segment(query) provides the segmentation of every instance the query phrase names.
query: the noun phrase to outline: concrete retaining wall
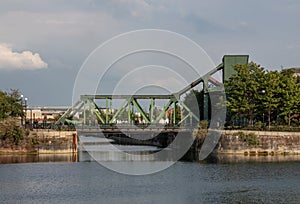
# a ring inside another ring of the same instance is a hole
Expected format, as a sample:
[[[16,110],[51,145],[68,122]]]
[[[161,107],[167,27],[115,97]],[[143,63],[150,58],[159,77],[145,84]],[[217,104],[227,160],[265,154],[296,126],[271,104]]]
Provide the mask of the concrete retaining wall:
[[[36,138],[39,143],[36,149],[37,153],[42,154],[55,154],[68,153],[72,153],[77,152],[77,135],[76,131],[63,131],[43,130],[35,130],[31,132],[31,136]]]
[[[30,134],[35,134],[39,137],[43,137],[44,136],[48,137],[63,138],[70,137],[74,134],[77,134],[76,131],[62,131],[46,130],[34,130],[30,132],[32,133]]]
[[[255,155],[266,155],[289,154],[300,154],[300,132],[282,132],[260,131],[229,131],[227,130],[223,132],[219,142],[216,148],[215,152],[219,154],[234,154]],[[248,135],[252,132],[252,137],[254,136],[258,143],[259,144],[253,145],[255,144],[248,144],[252,142],[245,141],[241,136],[240,132],[244,132],[244,135]]]

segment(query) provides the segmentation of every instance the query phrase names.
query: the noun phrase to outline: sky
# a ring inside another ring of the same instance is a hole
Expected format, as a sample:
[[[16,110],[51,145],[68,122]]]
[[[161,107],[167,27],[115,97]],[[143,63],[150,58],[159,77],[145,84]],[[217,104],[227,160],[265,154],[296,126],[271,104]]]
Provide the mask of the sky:
[[[300,28],[299,24],[300,14],[300,0],[250,0],[246,1],[234,0],[213,0],[209,1],[189,0],[67,0],[0,0],[0,90],[5,91],[12,89],[18,89],[28,100],[29,105],[71,105],[74,85],[79,70],[90,55],[99,45],[114,37],[123,33],[143,29],[159,29],[171,31],[185,36],[197,43],[207,54],[215,65],[221,62],[223,55],[232,54],[248,54],[251,60],[270,70],[279,70],[283,67],[300,67]],[[136,63],[140,66],[152,64],[150,59],[156,58],[157,64],[167,65],[161,56],[153,56],[148,57],[139,56],[131,60],[124,61],[122,66],[144,59],[143,63]],[[107,75],[103,87],[113,87],[120,81],[121,77],[116,77],[120,72],[112,71],[111,75]],[[158,85],[174,85],[177,79],[167,77],[168,73],[165,69],[164,80],[156,80]],[[159,70],[156,74],[156,68],[149,66],[152,74],[147,75],[147,79],[151,78],[155,81],[161,74]],[[131,79],[145,78],[145,72],[141,72],[140,75],[132,76]],[[136,81],[127,79],[126,83],[134,88]],[[130,69],[121,73],[128,76]],[[176,88],[180,88],[185,83],[178,83]],[[180,65],[175,60],[172,64]],[[103,72],[104,68],[98,71]],[[89,83],[88,79],[85,83]]]

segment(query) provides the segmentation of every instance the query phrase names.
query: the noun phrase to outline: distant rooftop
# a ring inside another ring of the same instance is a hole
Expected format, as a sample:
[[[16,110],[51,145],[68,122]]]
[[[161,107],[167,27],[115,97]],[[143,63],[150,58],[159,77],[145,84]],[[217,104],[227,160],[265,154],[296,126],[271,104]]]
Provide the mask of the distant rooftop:
[[[295,73],[300,74],[300,67],[296,67],[294,68],[289,68],[289,70],[293,71]]]
[[[68,109],[70,107],[66,106],[31,106],[27,107],[30,109],[41,110],[55,110],[60,111],[58,110],[64,111]]]

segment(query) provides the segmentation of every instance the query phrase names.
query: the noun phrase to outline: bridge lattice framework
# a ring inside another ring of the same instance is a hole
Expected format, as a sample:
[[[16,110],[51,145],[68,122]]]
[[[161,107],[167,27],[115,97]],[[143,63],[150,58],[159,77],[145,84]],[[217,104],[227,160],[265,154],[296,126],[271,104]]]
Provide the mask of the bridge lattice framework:
[[[235,71],[234,71],[233,66],[239,64],[247,64],[249,56],[247,55],[224,55],[221,63],[210,71],[176,93],[165,95],[85,95],[81,95],[79,100],[63,114],[55,124],[60,125],[67,123],[76,125],[80,124],[83,126],[100,125],[101,129],[109,128],[113,125],[115,125],[120,118],[124,121],[124,112],[127,112],[126,123],[129,127],[136,126],[135,116],[137,110],[145,122],[146,126],[158,124],[165,116],[167,112],[173,109],[171,117],[168,125],[172,128],[183,125],[188,125],[194,122],[198,122],[202,119],[209,119],[209,94],[213,92],[224,92],[224,87],[223,82],[229,79]],[[194,113],[187,104],[184,103],[183,95],[189,92],[202,82],[203,101],[199,102],[203,104],[201,112],[203,117],[201,119],[199,115]],[[156,100],[163,100],[167,101],[159,114],[155,114],[156,104]],[[149,105],[150,103],[149,112],[142,108],[140,100],[146,100]],[[220,71],[222,72],[222,83],[213,78],[213,75]],[[120,106],[113,111],[112,105],[115,100],[122,101]],[[96,100],[105,100],[105,107],[99,107],[95,101]],[[78,121],[74,119],[76,115],[80,117]],[[185,113],[183,116],[183,109]]]

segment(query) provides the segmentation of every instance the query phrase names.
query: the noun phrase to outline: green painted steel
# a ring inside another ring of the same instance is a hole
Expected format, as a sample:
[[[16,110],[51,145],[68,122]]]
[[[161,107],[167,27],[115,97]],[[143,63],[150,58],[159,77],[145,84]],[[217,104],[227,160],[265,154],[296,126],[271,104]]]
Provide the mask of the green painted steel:
[[[154,123],[159,123],[160,120],[164,117],[166,112],[169,108],[173,102],[173,100],[169,100],[169,101],[164,107],[162,111],[157,118],[156,118]]]
[[[154,108],[155,104],[155,100],[156,99],[152,98],[150,100],[150,106],[149,110],[150,122],[154,121],[153,120]]]
[[[106,107],[105,116],[106,114],[105,124],[108,124],[108,120],[110,119],[108,119],[109,115],[109,111],[108,102],[109,104],[108,100],[109,100],[107,96],[106,98]]]
[[[98,95],[81,95],[79,101],[74,104],[71,108],[66,111],[56,123],[56,125],[67,123],[78,125],[79,124],[87,125],[96,124],[100,124],[102,128],[109,127],[120,121],[131,126],[135,125],[141,118],[138,118],[137,111],[147,124],[157,124],[167,115],[173,114],[170,118],[169,123],[175,126],[183,124],[191,124],[194,122],[198,122],[202,119],[209,119],[209,110],[210,106],[209,93],[216,92],[224,92],[223,82],[229,79],[234,72],[233,65],[240,64],[248,64],[248,55],[225,55],[221,61],[223,62],[203,76],[197,79],[181,90],[175,93],[166,95]],[[202,117],[195,115],[184,102],[185,101],[179,98],[193,89],[202,82],[203,104],[203,108],[200,112]],[[166,104],[158,115],[157,114],[156,100],[164,100],[168,102]],[[213,78],[214,73],[222,71],[223,81],[219,82]],[[144,110],[138,101],[139,99],[148,100],[149,107]],[[113,110],[113,100],[121,100],[122,102],[120,106],[115,110]],[[96,103],[95,100],[104,101],[104,107],[100,108]],[[186,111],[184,116],[182,110]],[[79,118],[78,122],[77,120],[71,118]],[[125,113],[123,113],[127,111],[127,117]]]
[[[127,114],[128,118],[128,123],[131,124],[132,124],[131,117],[131,103],[129,99],[126,100],[128,100],[127,104],[128,102],[128,108],[127,112],[128,110],[128,116]]]
[[[249,56],[247,55],[225,55],[223,58],[223,67],[224,65],[223,74],[223,80],[226,81],[232,76],[235,72],[233,68],[234,65],[241,64],[247,64],[248,62]]]
[[[83,112],[84,116],[84,125],[86,125],[86,101],[84,101],[84,108]]]
[[[126,107],[128,104],[128,100],[124,100],[120,107],[115,113],[112,117],[112,118],[109,123],[111,124],[115,123],[115,121],[119,115],[120,114],[121,114],[125,111]]]
[[[178,124],[176,123],[177,111],[177,102],[174,102],[173,115],[173,124]]]
[[[104,99],[108,98],[115,99],[126,99],[130,98],[141,99],[152,99],[150,98],[159,99],[169,99],[173,97],[174,95],[175,94],[165,95],[101,95],[98,94],[94,95],[81,95],[80,98],[81,100],[90,99],[94,100],[97,99]]]
[[[200,118],[195,115],[183,102],[179,100],[178,103],[182,105],[182,107],[186,109],[187,110],[189,114],[188,114],[192,120],[192,118],[196,119],[196,121],[200,121]],[[191,120],[190,123],[192,123]]]
[[[144,120],[145,118],[146,122],[150,123],[150,120],[144,111],[136,100],[137,99],[133,99],[132,102],[134,106],[138,109],[140,113],[143,117]]]
[[[185,120],[191,116],[188,114],[182,118],[177,124],[178,125],[182,124],[184,121],[187,121]]]
[[[105,123],[105,121],[103,115],[102,116],[101,112],[97,106],[92,100],[88,100],[89,102],[91,112],[95,114],[98,120],[103,124]]]
[[[70,108],[60,117],[58,121],[56,121],[56,125],[61,124],[63,124],[65,121],[67,116],[71,114],[73,112],[74,108],[76,108],[82,101],[80,100],[78,101]]]

